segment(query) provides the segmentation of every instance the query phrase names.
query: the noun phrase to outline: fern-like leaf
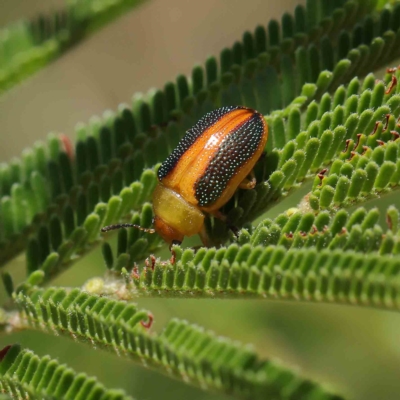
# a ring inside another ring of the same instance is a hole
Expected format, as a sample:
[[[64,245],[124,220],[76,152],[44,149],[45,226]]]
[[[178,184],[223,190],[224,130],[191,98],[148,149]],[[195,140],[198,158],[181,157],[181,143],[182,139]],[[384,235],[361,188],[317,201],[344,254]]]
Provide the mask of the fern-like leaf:
[[[307,179],[314,178],[314,191],[321,189],[321,184],[333,183],[338,177],[338,168],[351,168],[352,164],[359,162],[365,169],[372,154],[382,154],[380,165],[374,161],[376,175],[370,175],[366,181],[357,180],[358,186],[349,192],[351,184],[350,179],[348,189],[345,193],[338,190],[336,194],[332,186],[329,193],[324,193],[323,208],[328,206],[331,202],[341,204],[358,189],[370,197],[374,195],[373,188],[377,185],[376,194],[384,189],[394,188],[398,185],[397,163],[397,145],[400,128],[397,122],[400,114],[399,86],[392,87],[392,75],[387,73],[386,82],[377,82],[372,73],[362,83],[356,78],[346,87],[341,85],[333,95],[325,94],[319,103],[314,102],[309,105],[303,119],[298,109],[292,107],[286,115],[282,113],[276,113],[267,119],[271,128],[270,136],[275,148],[267,156],[263,163],[259,163],[256,173],[259,184],[253,191],[241,191],[222,209],[232,223],[240,226],[252,220],[290,194]],[[319,200],[314,192],[309,196],[310,209],[320,210]],[[226,229],[217,222],[215,237],[226,235]],[[332,163],[331,174],[336,174],[336,178],[324,178],[324,174]],[[386,165],[392,167],[388,182],[383,182],[381,176],[387,177]],[[391,159],[386,161],[384,156],[386,147],[390,149]],[[400,71],[396,71],[395,80],[400,79]],[[330,200],[325,206],[327,195]],[[385,167],[381,171],[379,165]]]
[[[87,294],[76,289],[69,291],[53,288],[45,290],[32,288],[25,293],[20,291],[15,300],[21,309],[21,323],[52,334],[56,333],[68,336],[85,343],[93,343],[96,347],[115,352],[121,356],[126,356],[132,359],[176,378],[206,389],[211,389],[246,399],[264,399],[269,397],[279,399],[291,398],[312,399],[341,399],[341,397],[329,394],[318,385],[297,375],[274,362],[259,359],[253,349],[206,331],[202,328],[177,320],[170,321],[160,335],[148,333],[145,328],[149,316],[147,312],[137,310],[135,305]]]
[[[280,44],[280,39],[273,39],[266,54],[262,46],[258,45],[260,55],[256,58],[238,57],[231,68],[233,72],[217,73],[216,60],[210,58],[205,67],[207,80],[203,80],[204,69],[194,68],[192,89],[184,77],[179,78],[176,85],[167,83],[164,91],[156,91],[148,102],[138,98],[134,102],[133,109],[123,105],[118,113],[106,113],[103,120],[95,118],[88,127],[80,126],[78,130],[79,141],[76,146],[76,158],[72,159],[62,152],[58,155],[58,160],[50,163],[48,174],[38,176],[33,170],[26,185],[9,179],[7,184],[14,196],[2,198],[4,212],[18,214],[13,216],[20,222],[2,230],[2,243],[4,261],[17,253],[26,243],[27,233],[40,229],[37,220],[48,219],[59,205],[67,203],[75,208],[74,197],[78,191],[85,193],[92,184],[100,185],[99,192],[103,194],[110,193],[110,179],[116,166],[125,171],[131,182],[138,178],[143,167],[150,167],[164,159],[187,129],[204,113],[221,105],[238,104],[252,106],[263,112],[278,108],[294,98],[298,93],[287,94],[294,86],[281,86],[280,79],[286,81],[292,76],[306,77],[298,83],[298,89],[305,80],[316,81],[318,85],[309,87],[299,100],[303,103],[319,96],[327,90],[332,90],[340,84],[346,82],[352,74],[362,74],[362,66],[371,63],[372,53],[376,63],[387,62],[397,56],[396,35],[391,31],[381,39],[376,38],[376,43],[365,36],[366,47],[355,48],[348,54],[352,62],[341,60],[341,52],[337,57],[338,62],[331,65],[333,73],[318,73],[327,66],[324,62],[316,69],[315,57],[323,59],[322,55],[318,55],[318,46],[306,48],[301,43],[297,46],[294,39],[290,49],[297,49],[291,56],[282,50],[284,39],[276,54],[276,44]],[[347,25],[352,27],[356,19],[372,8],[361,2],[347,2],[342,11],[335,9],[331,21],[324,20],[311,40],[317,40],[324,32],[328,34],[326,41],[337,30],[350,37],[336,45],[334,40],[331,48],[347,53],[350,48],[341,48],[340,43],[352,43],[357,47],[360,43],[350,38],[361,36],[346,30]],[[21,198],[34,198],[36,186],[47,188],[41,197],[51,199],[50,203],[42,201],[33,219],[21,205]],[[308,14],[325,16],[325,12],[333,10],[311,4],[307,12],[300,7],[296,12],[296,18],[304,19]],[[253,41],[244,36],[244,51],[250,54],[251,43],[258,43],[264,35],[262,28],[257,28]],[[285,32],[291,31],[287,26],[289,19],[285,16],[282,23]],[[278,24],[272,22],[269,29],[272,38]],[[377,45],[386,57],[376,57]],[[275,99],[284,96],[288,101],[276,103]],[[396,3],[388,12],[395,12],[400,5]],[[240,46],[235,45],[231,50],[234,54]],[[275,81],[265,82],[267,76]],[[376,18],[371,15],[370,20],[374,22]],[[275,93],[268,101],[269,93]],[[288,68],[280,69],[284,63]],[[299,73],[295,73],[295,68],[299,68]],[[179,119],[171,123],[171,118]],[[322,11],[316,12],[313,6]],[[222,54],[228,54],[225,49]],[[215,81],[220,76],[219,82]],[[5,170],[10,170],[6,165]]]
[[[377,83],[373,75],[369,75],[362,84],[355,78],[347,88],[341,87],[331,96],[326,94],[319,103],[314,102],[309,105],[302,121],[296,103],[285,110],[268,118],[271,127],[270,140],[274,142],[280,141],[281,149],[277,148],[280,144],[275,142],[275,148],[259,165],[256,174],[259,184],[253,191],[241,191],[222,209],[231,222],[240,226],[250,221],[290,193],[303,182],[305,178],[311,177],[331,163],[340,154],[344,155],[336,159],[333,168],[343,164],[348,152],[364,143],[375,149],[370,155],[382,150],[376,140],[379,125],[383,131],[383,117],[387,118],[387,125],[379,140],[389,141],[399,129],[396,125],[397,115],[400,109],[400,98],[395,87],[385,95],[385,82]],[[141,183],[136,182],[128,188],[123,189],[120,195],[111,197],[107,206],[103,203],[96,205],[100,198],[99,190],[94,186],[91,197],[81,194],[78,198],[78,211],[75,217],[72,206],[64,208],[64,225],[55,213],[48,228],[43,224],[36,238],[31,239],[28,249],[28,274],[40,268],[49,277],[71,263],[77,254],[83,254],[99,241],[99,228],[126,216],[130,209],[134,209],[147,199],[156,183],[155,174],[149,170],[141,177]],[[130,267],[148,252],[156,249],[160,242],[133,231],[129,235],[129,240],[125,231],[121,231],[121,244],[116,265],[106,259],[106,263],[111,268]],[[228,238],[226,226],[216,221],[212,227],[208,219],[210,237],[219,239]],[[139,216],[134,216],[134,223],[142,222],[149,227],[151,220],[151,208],[147,206],[144,218],[139,222]],[[393,170],[393,179],[388,180],[387,184],[395,185],[396,168]],[[376,129],[372,139],[366,135],[375,125]],[[84,219],[86,211],[95,208],[95,212]],[[317,174],[315,186],[319,190],[320,178]],[[123,185],[123,173],[121,179],[114,178],[114,182],[119,182]],[[392,154],[391,158],[397,158],[397,150]],[[316,197],[313,192],[310,196],[310,201]],[[107,252],[109,246],[105,244],[104,251]],[[359,159],[358,155],[349,162]],[[383,173],[377,175],[377,183],[379,178]],[[370,197],[371,191],[365,190]],[[368,156],[363,156],[364,162]],[[396,74],[400,77],[400,70]]]
[[[92,32],[118,16],[125,11],[141,2],[140,0],[91,0],[83,2],[74,0],[65,9],[46,15],[41,15],[29,21],[22,21],[3,28],[0,32],[0,94],[11,88],[58,57],[67,50]]]
[[[242,229],[237,239],[237,244],[241,246],[249,244],[254,248],[258,246],[279,245],[288,249],[293,248],[305,248],[314,247],[318,250],[327,249],[335,249],[354,250],[361,253],[373,253],[398,255],[400,251],[400,232],[398,228],[399,210],[391,205],[385,216],[388,226],[386,232],[378,222],[382,217],[378,209],[374,208],[368,212],[363,208],[359,208],[350,215],[343,209],[331,216],[326,210],[316,215],[312,212],[303,212],[298,209],[291,209],[273,219],[265,219],[254,228]],[[120,234],[118,242],[118,254],[114,255],[108,243],[103,243],[103,256],[109,269],[114,272],[119,272],[124,268],[131,271],[132,265],[130,261],[129,252],[133,250],[125,238],[127,233]]]
[[[89,197],[82,194],[77,198],[78,206],[77,212],[67,205],[60,216],[55,213],[50,220],[49,225],[41,225],[37,235],[29,240],[27,251],[27,275],[37,271],[42,272],[45,280],[50,279],[73,263],[101,242],[105,235],[100,235],[101,227],[123,219],[133,211],[142,205],[144,201],[148,199],[157,181],[153,170],[147,170],[143,172],[141,180],[125,188],[117,195],[113,195],[107,203],[97,202],[100,200],[98,191],[89,192]],[[143,259],[145,254],[157,249],[161,242],[160,238],[156,235],[143,234],[137,231],[132,231],[127,242],[133,247],[126,259],[131,266],[135,260]],[[152,222],[152,206],[146,202],[141,208],[141,217],[137,212],[133,214],[131,221],[145,227],[150,227]],[[87,210],[93,208],[95,210],[87,216]]]
[[[398,276],[400,265],[398,257],[382,255],[383,251],[370,253],[359,253],[350,250],[346,251],[340,248],[335,250],[326,249],[320,250],[315,247],[295,248],[286,249],[289,241],[284,238],[283,244],[263,246],[241,245],[234,244],[218,249],[201,249],[195,255],[190,248],[182,252],[175,249],[179,256],[177,262],[173,265],[156,261],[153,266],[135,269],[129,274],[122,269],[122,278],[118,281],[106,279],[102,284],[101,294],[129,299],[145,296],[156,297],[205,297],[220,298],[256,297],[269,299],[298,300],[316,302],[328,302],[359,305],[397,310],[399,306],[397,299],[399,293]],[[376,232],[372,231],[361,235],[365,241],[372,240]],[[292,239],[299,242],[304,238],[296,236]],[[349,238],[347,243],[355,242],[355,238]],[[390,237],[383,247],[390,244]],[[354,228],[353,235],[359,233]],[[310,241],[315,238],[310,233]],[[338,235],[336,242],[342,240]],[[322,232],[318,238],[324,237]]]
[[[116,400],[133,400],[121,390],[111,390],[104,387],[96,378],[90,377],[82,373],[79,374],[70,368],[47,356],[41,358],[29,350],[23,349],[18,345],[11,345],[0,351],[1,356],[0,361],[0,392],[9,394],[13,399],[46,400],[55,400],[59,399],[68,400],[95,400],[99,399]]]

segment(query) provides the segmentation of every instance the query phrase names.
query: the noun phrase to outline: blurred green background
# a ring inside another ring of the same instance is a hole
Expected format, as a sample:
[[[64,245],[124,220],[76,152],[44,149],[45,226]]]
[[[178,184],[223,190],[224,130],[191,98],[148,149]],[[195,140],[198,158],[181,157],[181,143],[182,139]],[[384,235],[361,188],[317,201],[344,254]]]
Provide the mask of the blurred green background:
[[[133,93],[161,86],[181,72],[189,73],[195,62],[202,62],[209,54],[215,54],[241,37],[242,33],[294,9],[297,0],[268,1],[262,0],[233,1],[227,0],[205,0],[198,2],[179,0],[150,0],[105,28],[15,89],[0,97],[0,162],[7,162],[36,140],[44,139],[49,131],[63,132],[74,139],[74,125],[80,121],[87,121],[93,114],[100,114],[108,108],[115,109],[120,102],[129,102]],[[253,344],[262,356],[282,360],[283,364],[297,368],[306,376],[326,383],[334,389],[356,400],[398,400],[400,390],[399,370],[400,360],[400,316],[392,312],[334,305],[299,304],[256,300],[205,300],[139,299],[139,305],[152,311],[155,317],[154,330],[160,331],[171,317],[184,318],[236,340]],[[145,369],[115,355],[99,352],[70,340],[28,331],[0,337],[0,348],[10,343],[18,342],[41,355],[50,354],[74,368],[96,376],[109,387],[121,387],[138,399],[219,399],[224,397],[209,394]],[[60,7],[65,0],[0,0],[0,27],[17,19]],[[60,277],[54,285],[81,285],[90,277],[103,274],[105,269],[99,249]],[[378,206],[383,212],[391,203],[400,206],[398,197],[393,196],[371,204],[367,207]],[[270,211],[270,217],[299,202],[298,194]],[[23,273],[24,257],[20,255],[7,269]],[[0,287],[0,301],[5,299],[4,289]]]

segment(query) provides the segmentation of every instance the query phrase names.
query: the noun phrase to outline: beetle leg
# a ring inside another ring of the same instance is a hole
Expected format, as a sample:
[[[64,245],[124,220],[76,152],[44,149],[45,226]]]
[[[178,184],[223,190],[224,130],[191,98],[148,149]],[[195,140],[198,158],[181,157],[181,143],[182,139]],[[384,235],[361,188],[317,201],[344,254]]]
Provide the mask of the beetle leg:
[[[236,239],[240,238],[239,237],[239,228],[233,225],[228,224],[228,229],[231,230],[234,235],[235,235]]]
[[[252,170],[249,176],[250,176],[250,180],[247,176],[239,185],[239,188],[249,190],[249,189],[253,189],[256,185],[256,180],[254,172],[254,170]]]
[[[237,238],[239,234],[239,228],[238,228],[230,223],[226,215],[225,215],[221,212],[218,210],[216,210],[211,213],[215,218],[219,219],[224,222],[225,222],[228,228],[228,229],[232,231]]]
[[[211,216],[212,215],[216,218],[224,222],[227,222],[227,218],[223,213],[218,210],[210,212]]]
[[[199,233],[200,238],[204,247],[209,247],[211,246],[211,242],[206,230],[204,224],[200,232]]]

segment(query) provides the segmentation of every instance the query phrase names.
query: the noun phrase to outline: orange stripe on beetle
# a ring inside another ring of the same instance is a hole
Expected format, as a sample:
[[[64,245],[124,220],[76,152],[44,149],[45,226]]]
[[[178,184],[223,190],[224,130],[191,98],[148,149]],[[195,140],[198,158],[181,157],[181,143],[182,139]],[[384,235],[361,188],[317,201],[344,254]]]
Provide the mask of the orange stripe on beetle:
[[[262,115],[256,111],[242,106],[231,106],[217,109],[208,113],[203,117],[188,131],[168,158],[163,162],[158,171],[158,184],[153,193],[154,229],[169,245],[176,243],[180,244],[185,236],[200,235],[204,245],[208,245],[208,240],[204,226],[205,212],[222,219],[227,220],[218,210],[231,198],[239,186],[248,189],[254,188],[255,182],[246,182],[254,167],[264,150],[268,136],[268,128]],[[141,228],[132,224],[120,224],[102,228],[103,232],[121,227],[132,226],[151,233],[151,229]]]
[[[169,187],[176,187],[187,172],[193,172],[193,167],[201,167],[201,164],[209,162],[203,154],[211,155],[217,151],[223,138],[231,132],[232,128],[238,125],[241,121],[249,116],[249,110],[245,108],[241,108],[237,107],[230,111],[231,107],[223,107],[207,114],[202,118],[189,130],[186,133],[172,153],[162,164],[159,170],[158,175],[159,180]],[[202,156],[202,163],[197,160],[197,156]],[[194,165],[195,160],[197,165]]]

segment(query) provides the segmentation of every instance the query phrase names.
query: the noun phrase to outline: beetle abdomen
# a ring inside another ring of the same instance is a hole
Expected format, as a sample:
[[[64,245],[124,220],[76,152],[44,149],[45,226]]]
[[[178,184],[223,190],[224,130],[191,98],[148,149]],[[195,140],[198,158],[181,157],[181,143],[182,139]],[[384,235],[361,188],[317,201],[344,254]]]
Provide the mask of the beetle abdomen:
[[[161,167],[159,171],[159,180],[165,186],[177,192],[190,204],[204,208],[205,211],[210,212],[217,209],[228,201],[235,191],[240,183],[250,172],[264,149],[268,134],[268,129],[262,115],[252,109],[236,106],[238,107],[225,107],[209,113],[196,124],[181,141],[177,148]]]
[[[232,179],[246,164],[250,163],[247,174],[250,172],[258,158],[253,160],[254,156],[259,149],[263,150],[266,142],[265,133],[265,125],[262,114],[254,113],[227,135],[221,143],[217,151],[213,157],[209,162],[204,172],[198,179],[195,184],[195,196],[198,201],[199,206],[206,207],[217,201],[221,196],[223,192]],[[238,182],[235,188],[236,189],[240,182]]]

